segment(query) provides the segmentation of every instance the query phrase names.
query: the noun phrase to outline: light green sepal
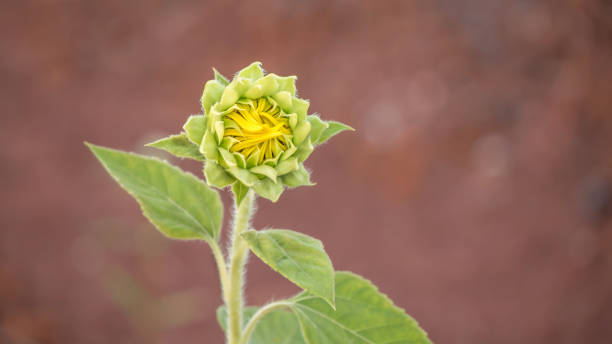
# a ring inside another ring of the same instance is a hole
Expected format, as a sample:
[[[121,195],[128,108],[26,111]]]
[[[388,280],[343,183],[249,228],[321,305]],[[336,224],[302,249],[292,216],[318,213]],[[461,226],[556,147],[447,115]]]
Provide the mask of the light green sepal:
[[[276,183],[277,179],[277,171],[273,167],[266,165],[260,165],[252,168],[249,170],[253,173],[264,176],[268,178],[272,181]]]
[[[232,186],[232,191],[234,195],[236,204],[236,206],[239,206],[242,201],[247,194],[250,189],[250,188],[238,181],[236,181]]]
[[[296,113],[298,116],[298,121],[302,121],[306,119],[307,114],[308,110],[310,104],[309,101],[295,97],[294,97],[292,102],[292,106],[290,110],[287,112]]]
[[[233,87],[239,95],[240,96],[242,96],[251,86],[253,82],[251,79],[247,78],[240,77],[236,77],[233,81],[228,87]]]
[[[231,83],[230,85],[225,88],[219,102],[219,106],[221,110],[225,110],[229,108],[231,106],[236,103],[240,96],[234,87],[233,88]]]
[[[256,85],[261,85],[263,93],[262,96],[270,96],[277,92],[279,87],[279,85],[276,79],[270,74],[260,79],[255,82]]]
[[[287,114],[286,116],[288,119],[290,127],[292,130],[295,129],[296,126],[298,122],[298,115],[295,113],[289,113],[291,114]]]
[[[269,74],[253,83],[253,84],[249,90],[245,92],[244,97],[251,99],[256,99],[265,96],[269,96],[277,92],[279,86],[278,83],[273,76]]]
[[[297,147],[294,145],[292,141],[288,140],[289,145],[283,153],[280,159],[282,161],[288,159],[297,151]]]
[[[186,122],[183,127],[184,130],[189,140],[199,146],[201,144],[204,134],[206,130],[206,119],[205,115],[191,115]]]
[[[257,61],[252,63],[237,73],[238,78],[239,77],[248,78],[248,79],[255,80],[259,79],[263,77],[263,70],[261,66],[261,62]]]
[[[308,139],[301,144],[296,151],[293,156],[298,159],[299,162],[302,162],[306,160],[313,151],[314,147],[311,142],[309,137]]]
[[[280,178],[285,185],[291,188],[302,186],[311,186],[316,185],[310,181],[310,173],[301,164],[298,170],[287,174],[281,177]]]
[[[152,147],[166,151],[178,157],[183,158],[188,158],[200,161],[204,161],[205,160],[204,156],[200,153],[197,145],[190,141],[185,133],[182,133],[178,135],[173,135],[156,141],[148,144],[146,146]]]
[[[231,137],[224,137],[219,145],[219,147],[229,150],[231,145],[238,141]]]
[[[289,159],[281,161],[280,161],[276,167],[276,173],[279,177],[280,176],[290,173],[299,169],[299,164],[296,158],[289,158]]]
[[[310,134],[311,142],[317,142],[324,130],[326,130],[329,126],[327,122],[323,121],[316,115],[308,115],[307,118],[311,125],[311,129]]]
[[[225,88],[225,86],[215,80],[209,80],[205,85],[202,96],[201,101],[202,107],[205,114],[208,114],[212,105],[219,101],[221,98]]]
[[[267,178],[264,178],[255,183],[252,188],[258,195],[271,201],[275,202],[278,200],[284,189],[282,183],[276,183],[271,180]]]
[[[258,165],[259,161],[260,151],[257,151],[252,154],[246,159],[247,168],[250,168]]]
[[[214,76],[216,81],[225,86],[226,86],[229,84],[229,80],[224,76],[215,68],[213,68]]]
[[[244,97],[251,99],[257,99],[263,96],[263,89],[262,85],[253,85],[244,95]]]
[[[218,120],[214,123],[214,127],[213,127],[215,134],[215,141],[218,143],[216,144],[221,144],[222,139],[223,141],[224,133],[225,129],[224,124],[222,120]]]
[[[255,175],[248,171],[249,170],[239,168],[235,166],[233,167],[229,167],[228,170],[230,174],[231,174],[243,184],[248,187],[253,187],[259,180]]]
[[[299,146],[309,134],[311,129],[311,125],[309,121],[301,121],[303,122],[299,122],[293,131],[293,143],[297,146]]]
[[[339,122],[335,121],[327,121],[328,127],[321,134],[317,141],[312,141],[317,145],[324,143],[332,137],[346,130],[355,131],[355,129],[349,126]]]
[[[281,77],[274,74],[272,73],[268,75],[273,75],[277,81],[279,85],[279,90],[282,91],[288,91],[291,96],[295,96],[296,92],[296,88],[295,83],[298,77],[294,76]]]
[[[239,168],[246,168],[246,161],[243,155],[237,152],[232,153],[232,154],[234,157]]]
[[[235,182],[235,178],[229,174],[220,166],[215,162],[210,160],[205,163],[204,174],[206,178],[207,184],[219,188],[223,188]]]
[[[204,155],[207,160],[217,160],[218,156],[217,143],[215,142],[214,135],[211,131],[207,131],[204,135],[202,142],[200,146],[200,152]]]
[[[217,148],[223,161],[221,162],[222,166],[224,162],[227,167],[237,167],[238,165],[236,159],[233,154],[228,151],[225,149],[218,147],[220,148]]]
[[[264,160],[264,162],[263,163],[269,166],[273,166],[272,167],[277,165],[279,160],[280,160],[281,155],[280,154],[275,157]]]
[[[292,99],[295,97],[292,97],[290,93],[286,91],[280,91],[272,96],[273,99],[277,102],[280,107],[286,111],[291,112],[293,111],[289,111],[292,107]]]

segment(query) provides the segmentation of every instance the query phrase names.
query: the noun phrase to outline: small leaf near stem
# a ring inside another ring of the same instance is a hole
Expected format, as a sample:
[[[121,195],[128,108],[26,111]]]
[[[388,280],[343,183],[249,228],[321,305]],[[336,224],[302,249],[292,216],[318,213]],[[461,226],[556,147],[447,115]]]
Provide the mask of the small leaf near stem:
[[[249,230],[242,234],[253,253],[269,266],[298,286],[324,299],[331,307],[335,309],[334,280],[334,269],[331,261],[324,249],[323,244],[319,240],[304,234],[289,230],[273,229],[259,231]]]
[[[246,195],[249,190],[249,188],[237,180],[232,186],[232,191],[234,195],[236,205],[240,205],[242,201]]]
[[[260,319],[250,336],[247,340],[248,344],[269,344],[273,343],[294,344],[306,344],[302,336],[299,323],[294,313],[291,310],[277,309],[266,314],[266,316]],[[224,332],[227,328],[227,310],[225,306],[220,306],[217,310],[217,320]],[[243,311],[243,317],[244,323],[248,323],[261,307],[245,307]]]

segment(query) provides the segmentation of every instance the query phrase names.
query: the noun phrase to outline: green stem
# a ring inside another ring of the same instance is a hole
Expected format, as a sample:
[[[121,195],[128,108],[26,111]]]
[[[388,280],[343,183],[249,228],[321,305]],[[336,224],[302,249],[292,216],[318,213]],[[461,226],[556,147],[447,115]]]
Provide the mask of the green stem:
[[[268,304],[260,308],[251,318],[245,327],[239,344],[247,344],[250,337],[256,326],[261,319],[270,312],[278,309],[285,308],[291,308],[293,305],[293,303],[288,301],[276,301]]]
[[[238,344],[242,334],[243,296],[243,286],[244,268],[248,254],[248,246],[241,234],[248,229],[249,222],[253,212],[255,197],[253,191],[249,190],[247,194],[239,205],[236,204],[230,259],[228,294],[226,300],[226,305],[228,312],[228,344]]]
[[[229,279],[227,267],[225,259],[221,249],[216,241],[211,241],[209,243],[218,267],[220,280],[221,281],[222,295],[226,303],[229,295]]]

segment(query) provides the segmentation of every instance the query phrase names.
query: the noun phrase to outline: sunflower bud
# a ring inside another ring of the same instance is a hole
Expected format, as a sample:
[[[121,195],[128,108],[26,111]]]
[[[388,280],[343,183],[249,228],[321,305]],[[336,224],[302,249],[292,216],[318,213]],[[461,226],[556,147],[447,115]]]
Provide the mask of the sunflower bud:
[[[295,76],[282,77],[272,73],[265,75],[260,62],[255,62],[237,73],[235,77],[230,81],[214,69],[214,79],[209,81],[205,85],[201,100],[203,115],[192,115],[183,126],[185,141],[196,146],[201,154],[194,158],[205,161],[204,173],[208,184],[220,188],[232,185],[235,191],[253,189],[258,195],[276,202],[286,186],[292,188],[305,185],[312,185],[309,173],[304,167],[303,163],[317,146],[340,132],[354,129],[339,122],[321,120],[317,115],[308,115],[309,101],[296,97]],[[167,150],[168,145],[161,140],[150,145]],[[193,150],[181,146],[181,152]]]

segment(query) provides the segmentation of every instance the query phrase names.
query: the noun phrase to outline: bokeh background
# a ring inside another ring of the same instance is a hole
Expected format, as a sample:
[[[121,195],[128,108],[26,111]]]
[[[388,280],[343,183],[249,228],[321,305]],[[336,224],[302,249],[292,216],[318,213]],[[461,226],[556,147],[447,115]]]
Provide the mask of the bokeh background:
[[[354,271],[370,279],[421,323],[435,343],[611,343],[612,335],[612,5],[603,0],[278,1],[137,1],[3,0],[0,9],[0,343],[223,343],[223,336],[214,317],[221,296],[212,257],[203,243],[167,241],[141,216],[137,204],[110,179],[82,143],[86,141],[145,154],[158,154],[142,144],[178,131],[188,115],[200,112],[199,97],[213,66],[228,76],[256,59],[278,75],[297,75],[300,96],[311,99],[311,110],[356,127],[356,133],[344,133],[318,149],[307,163],[318,186],[286,192],[277,205],[261,199],[254,225],[294,229],[322,239],[337,269]],[[298,290],[254,258],[249,264],[247,295],[250,305],[295,294]],[[165,157],[200,176],[199,164]],[[232,206],[225,191],[226,219]]]

